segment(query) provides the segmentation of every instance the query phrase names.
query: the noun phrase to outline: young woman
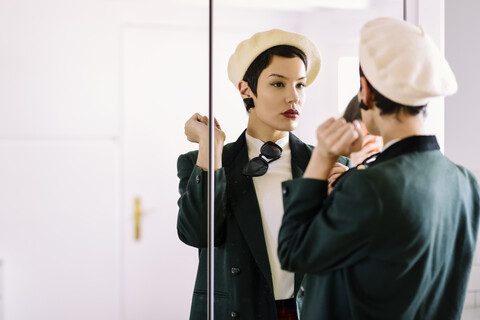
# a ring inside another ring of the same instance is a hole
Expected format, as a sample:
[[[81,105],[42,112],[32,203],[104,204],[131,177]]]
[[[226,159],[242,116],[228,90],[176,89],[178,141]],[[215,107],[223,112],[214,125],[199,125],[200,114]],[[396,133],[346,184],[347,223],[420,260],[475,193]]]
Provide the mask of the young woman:
[[[405,320],[460,319],[476,245],[480,218],[480,189],[474,175],[463,167],[454,163],[443,155],[435,137],[426,133],[424,124],[427,105],[433,99],[455,93],[457,86],[454,74],[442,53],[422,28],[404,21],[391,18],[378,18],[365,23],[360,32],[360,105],[362,118],[370,133],[382,136],[385,146],[380,154],[362,170],[351,170],[338,181],[335,191],[328,197],[326,190],[328,174],[338,155],[361,149],[363,136],[360,126],[346,123],[345,119],[329,119],[316,128],[317,143],[303,178],[282,184],[291,191],[284,199],[285,211],[283,223],[279,233],[279,259],[287,270],[306,273],[304,297],[301,315],[302,319],[390,319]]]
[[[287,272],[281,269],[277,255],[277,238],[283,215],[281,181],[302,176],[313,149],[289,132],[296,128],[301,117],[306,96],[305,87],[314,81],[320,67],[320,55],[315,45],[304,36],[280,30],[271,30],[257,34],[239,44],[229,62],[228,70],[229,78],[238,89],[249,114],[248,125],[236,142],[224,145],[225,135],[217,121],[215,132],[215,238],[214,266],[215,282],[215,317],[219,319],[297,319],[295,300],[303,275]],[[199,144],[199,150],[182,155],[178,159],[179,190],[181,195],[178,202],[179,210],[177,226],[179,237],[184,243],[199,248],[199,264],[191,311],[190,319],[206,319],[206,271],[207,262],[206,205],[208,154],[208,118],[195,113],[185,124],[185,133],[188,140]],[[344,172],[350,163],[348,159],[341,157],[338,165],[331,171],[334,176]]]

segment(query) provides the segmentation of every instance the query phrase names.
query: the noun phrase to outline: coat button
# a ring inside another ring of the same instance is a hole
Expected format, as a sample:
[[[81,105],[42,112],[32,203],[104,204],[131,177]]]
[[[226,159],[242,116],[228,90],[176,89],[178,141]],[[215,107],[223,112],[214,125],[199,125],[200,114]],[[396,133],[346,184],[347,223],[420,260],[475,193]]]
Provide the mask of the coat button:
[[[234,275],[239,275],[241,270],[239,269],[241,268],[233,267],[231,269],[231,274]]]
[[[197,175],[195,178],[195,180],[197,184],[200,183],[200,175]]]
[[[231,318],[235,319],[239,319],[240,317],[239,313],[235,312],[231,312]]]
[[[285,197],[287,195],[289,191],[287,187],[284,187],[282,191],[282,193]]]

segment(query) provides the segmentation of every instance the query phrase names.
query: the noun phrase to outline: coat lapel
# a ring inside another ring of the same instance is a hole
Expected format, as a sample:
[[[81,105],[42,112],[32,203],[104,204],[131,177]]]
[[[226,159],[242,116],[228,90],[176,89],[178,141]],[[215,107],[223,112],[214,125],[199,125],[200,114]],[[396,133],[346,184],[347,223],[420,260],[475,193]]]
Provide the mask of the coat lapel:
[[[291,161],[292,175],[293,179],[298,178],[302,176],[307,166],[310,159],[313,147],[308,146],[295,136],[294,134],[290,133],[289,141],[291,152]],[[304,275],[305,274],[295,273],[295,292],[298,291],[302,282]]]
[[[290,133],[289,144],[290,144],[292,159],[291,157],[292,177],[297,178],[302,176],[307,166],[310,159],[313,147],[310,147],[297,138],[294,134]]]
[[[252,178],[242,175],[241,171],[248,161],[248,151],[244,132],[239,138],[226,152],[223,159],[227,177],[228,193],[230,209],[234,217],[237,221],[253,256],[259,268],[264,275],[271,287],[273,288],[272,279],[266,246],[264,237],[264,233],[261,215]]]
[[[226,171],[228,189],[229,209],[238,223],[253,256],[259,268],[273,289],[272,279],[265,239],[261,215],[252,178],[242,175],[241,171],[248,161],[248,151],[246,143],[245,132],[243,132],[236,142],[232,144],[224,151],[223,158],[223,164]],[[293,178],[301,177],[308,163],[311,153],[311,149],[291,133],[289,140],[291,150],[292,158],[291,162]],[[298,290],[303,275],[296,274],[295,279],[295,289]]]

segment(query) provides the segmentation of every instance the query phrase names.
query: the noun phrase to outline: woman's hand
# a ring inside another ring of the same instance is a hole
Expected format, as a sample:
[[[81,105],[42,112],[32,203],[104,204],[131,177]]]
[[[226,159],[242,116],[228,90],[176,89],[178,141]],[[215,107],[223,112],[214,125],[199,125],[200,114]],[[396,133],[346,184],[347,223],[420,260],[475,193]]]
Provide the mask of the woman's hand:
[[[336,119],[330,118],[318,127],[317,132],[317,137],[318,143],[316,149],[326,157],[336,160],[340,155],[347,156],[352,152],[361,150],[363,143],[363,135],[360,124],[357,120],[352,123],[349,123],[343,118]]]
[[[363,136],[359,122],[349,123],[343,118],[336,119],[330,118],[319,126],[316,133],[318,142],[313,152],[309,163],[303,177],[322,180],[329,180],[330,172],[335,165],[337,160],[340,155],[350,155],[351,152],[360,150],[363,143]]]
[[[187,140],[191,142],[198,143],[205,141],[207,144],[209,131],[208,124],[208,117],[196,113],[190,118],[189,118],[185,124],[185,133]],[[215,124],[214,137],[215,141],[215,145],[219,144],[223,145],[226,136],[217,120],[214,119]]]
[[[355,166],[359,164],[368,157],[379,152],[383,146],[381,137],[368,134],[364,136],[364,141],[363,146],[361,150],[356,152],[351,152],[350,157]]]
[[[208,163],[209,165],[208,156],[209,153],[208,148],[208,137],[209,131],[208,122],[208,117],[196,113],[191,117],[189,118],[185,124],[185,133],[187,140],[199,144],[199,151],[196,165],[205,170],[208,170]],[[214,161],[215,169],[216,170],[222,167],[222,160],[221,162],[223,147],[226,136],[217,120],[214,119],[215,128],[214,129],[214,151],[215,157]]]
[[[208,117],[196,113],[191,117],[189,118],[185,124],[185,133],[187,140],[191,142],[198,143],[202,140],[208,139]]]
[[[337,162],[336,162],[329,174],[328,181],[328,194],[330,194],[333,190],[333,184],[341,175],[347,171],[348,171],[349,168],[346,166]]]

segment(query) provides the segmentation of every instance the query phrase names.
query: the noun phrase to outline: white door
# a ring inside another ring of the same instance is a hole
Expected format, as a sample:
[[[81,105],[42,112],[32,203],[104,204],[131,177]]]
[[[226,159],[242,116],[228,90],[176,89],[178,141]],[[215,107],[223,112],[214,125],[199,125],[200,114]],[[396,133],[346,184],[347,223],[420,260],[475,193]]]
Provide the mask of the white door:
[[[0,146],[0,318],[4,320],[115,320],[119,319],[118,214],[118,168],[119,150],[117,140],[117,93],[111,85],[117,82],[115,71],[118,65],[113,57],[119,51],[117,46],[112,47],[106,26],[111,20],[101,15],[104,11],[102,5],[86,1],[80,5],[71,1],[0,1]]]
[[[185,140],[184,133],[184,122],[195,112],[205,113],[208,108],[208,31],[193,28],[153,27],[139,25],[126,27],[123,31],[123,59],[121,76],[123,85],[122,96],[124,108],[123,145],[123,182],[122,207],[124,223],[123,236],[124,253],[123,258],[123,282],[124,302],[122,306],[125,320],[188,319],[197,263],[197,249],[186,246],[178,239],[176,231],[178,188],[178,179],[176,175],[176,160],[178,155],[196,147]],[[139,220],[139,238],[135,239],[135,201],[138,197],[141,213]]]

